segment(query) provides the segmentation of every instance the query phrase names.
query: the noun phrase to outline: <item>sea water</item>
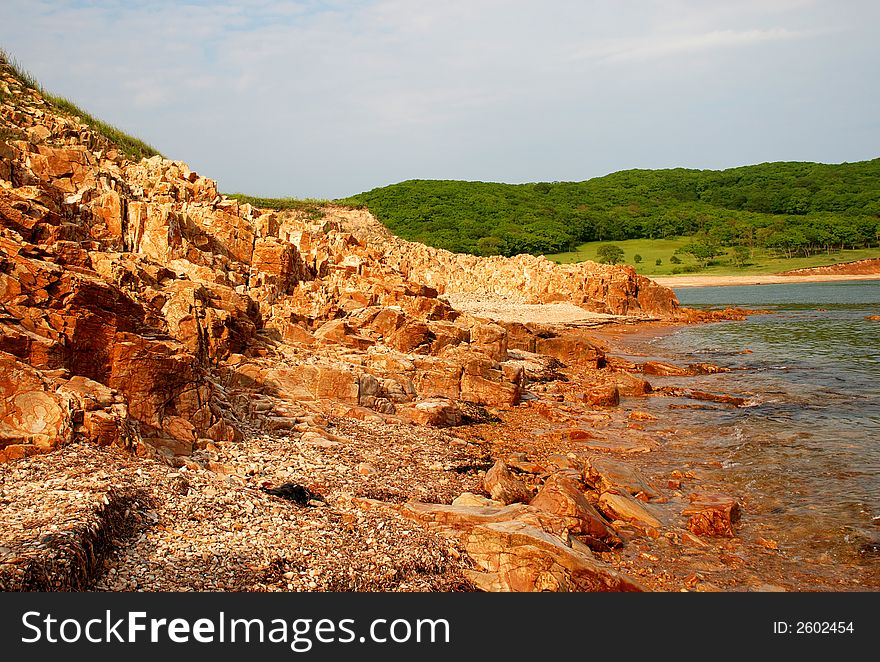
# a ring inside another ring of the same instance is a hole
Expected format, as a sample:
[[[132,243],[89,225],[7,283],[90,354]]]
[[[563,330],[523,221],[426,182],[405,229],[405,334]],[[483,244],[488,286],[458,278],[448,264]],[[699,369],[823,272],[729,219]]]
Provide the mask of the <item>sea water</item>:
[[[666,384],[747,397],[746,406],[687,405],[673,411],[657,398],[651,408],[667,407],[665,416],[693,432],[670,453],[698,464],[701,458],[710,458],[719,468],[708,478],[723,481],[747,500],[747,517],[754,518],[790,557],[803,561],[804,572],[845,577],[848,568],[857,568],[865,586],[880,587],[880,321],[865,319],[880,314],[880,280],[722,287],[681,288],[674,291],[683,305],[694,308],[735,306],[767,310],[772,314],[750,316],[747,320],[689,326],[650,340],[641,348],[645,354],[682,363],[707,362],[733,369],[727,373],[688,378],[650,378],[657,387]]]

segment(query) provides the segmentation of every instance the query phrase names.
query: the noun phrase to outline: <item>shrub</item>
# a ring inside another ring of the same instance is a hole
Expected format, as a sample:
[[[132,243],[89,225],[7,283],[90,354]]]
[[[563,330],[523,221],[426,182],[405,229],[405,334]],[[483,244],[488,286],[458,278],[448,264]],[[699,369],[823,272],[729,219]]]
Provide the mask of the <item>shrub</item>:
[[[624,251],[618,246],[614,244],[604,244],[597,249],[597,258],[600,263],[607,264],[617,264],[623,262],[624,258]]]

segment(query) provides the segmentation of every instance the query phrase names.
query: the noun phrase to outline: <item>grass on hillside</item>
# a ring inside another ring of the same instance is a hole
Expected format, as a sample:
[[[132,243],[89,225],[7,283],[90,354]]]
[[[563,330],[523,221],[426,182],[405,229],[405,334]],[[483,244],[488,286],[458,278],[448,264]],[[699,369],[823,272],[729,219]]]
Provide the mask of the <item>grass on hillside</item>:
[[[332,204],[330,200],[308,198],[300,199],[291,197],[279,198],[270,198],[260,197],[239,193],[228,193],[223,194],[242,203],[246,203],[258,208],[278,210],[294,210],[306,212],[308,220],[318,220],[325,215],[322,207]]]
[[[50,104],[59,111],[75,117],[88,126],[94,131],[116,145],[126,156],[135,161],[160,154],[158,150],[142,140],[124,132],[118,128],[95,117],[79,107],[69,99],[51,93],[44,89],[35,78],[4,51],[0,48],[0,63],[5,62],[18,80],[25,87],[36,91]]]
[[[787,258],[776,256],[765,250],[756,249],[744,267],[736,267],[730,257],[731,250],[716,258],[706,267],[701,269],[693,257],[686,254],[678,254],[681,264],[677,265],[669,262],[677,249],[691,242],[690,237],[652,240],[642,239],[609,242],[591,242],[582,244],[576,251],[545,256],[559,263],[572,263],[588,260],[596,261],[598,247],[611,243],[624,250],[624,263],[635,267],[638,273],[649,276],[666,276],[687,273],[696,273],[708,275],[743,275],[770,274],[795,269],[816,267],[871,258],[880,258],[880,248],[872,248],[837,251],[804,257]],[[637,253],[642,256],[642,263],[635,264],[634,257]],[[657,258],[661,258],[661,265],[656,265]]]

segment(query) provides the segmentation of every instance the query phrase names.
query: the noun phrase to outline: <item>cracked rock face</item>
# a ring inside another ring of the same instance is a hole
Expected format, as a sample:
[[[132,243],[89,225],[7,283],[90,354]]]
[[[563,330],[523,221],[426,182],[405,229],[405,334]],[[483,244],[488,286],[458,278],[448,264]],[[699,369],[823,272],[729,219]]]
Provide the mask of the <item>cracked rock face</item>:
[[[368,212],[331,206],[315,211],[264,211],[219,194],[216,182],[191,171],[185,163],[156,156],[133,163],[103,137],[53,107],[0,64],[0,464],[77,445],[123,449],[129,457],[232,479],[251,480],[269,469],[235,464],[259,444],[280,443],[279,457],[290,467],[312,454],[343,453],[337,479],[348,488],[350,480],[375,482],[359,496],[390,503],[441,496],[447,501],[480,482],[468,473],[486,457],[449,464],[458,447],[440,445],[435,429],[498,420],[496,413],[523,401],[529,384],[556,380],[564,363],[601,369],[606,355],[588,340],[543,320],[482,316],[479,306],[458,310],[449,301],[487,298],[529,306],[563,303],[590,318],[613,315],[666,318],[680,314],[674,294],[627,268],[592,264],[560,266],[534,256],[480,258],[458,255],[393,238]],[[526,484],[501,462],[484,478],[487,492],[514,510],[485,513],[452,538],[462,543],[477,567],[470,581],[491,590],[639,590],[638,586],[590,556],[589,548],[568,539],[569,532],[614,545],[614,534],[571,477],[558,476],[544,485]],[[351,454],[352,439],[332,434],[330,420],[339,428],[349,425],[384,453]],[[385,457],[395,457],[394,443],[408,448],[398,468],[407,481],[380,486]],[[194,493],[187,482],[175,481],[167,491],[183,498]],[[448,569],[444,542],[438,544],[438,577]],[[435,462],[421,462],[431,443],[442,447]],[[418,434],[382,436],[408,426]],[[412,520],[392,509],[395,526]],[[321,478],[310,489],[334,491]],[[358,586],[338,578],[326,586]],[[301,471],[324,470],[319,460]]]
[[[587,343],[523,325],[498,324],[455,311],[439,292],[516,296],[535,302],[567,300],[588,311],[669,315],[678,309],[672,293],[620,267],[557,267],[540,258],[484,259],[455,255],[393,238],[366,212],[329,207],[316,222],[303,213],[259,210],[219,195],[216,183],[191,171],[184,163],[156,156],[136,163],[125,159],[102,137],[55,111],[35,91],[24,88],[4,65],[0,120],[18,139],[5,139],[0,150],[0,350],[31,370],[5,399],[3,458],[52,449],[73,435],[136,449],[143,455],[189,456],[199,439],[218,441],[238,438],[242,421],[256,418],[236,405],[249,393],[306,401],[325,413],[344,404],[355,417],[404,415],[405,419],[441,426],[461,423],[456,402],[492,407],[514,407],[537,361],[509,351],[514,346],[565,360],[600,362],[603,354]],[[113,390],[121,400],[103,414],[87,412],[78,404],[59,404],[71,378],[85,378]],[[450,403],[418,405],[439,397]]]

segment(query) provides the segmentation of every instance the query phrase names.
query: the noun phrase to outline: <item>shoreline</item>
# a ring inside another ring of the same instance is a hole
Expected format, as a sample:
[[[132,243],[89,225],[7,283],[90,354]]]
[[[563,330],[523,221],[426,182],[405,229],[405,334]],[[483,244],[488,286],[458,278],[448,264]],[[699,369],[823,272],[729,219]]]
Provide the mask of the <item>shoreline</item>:
[[[741,286],[775,284],[823,282],[837,282],[871,280],[880,280],[880,274],[823,274],[801,275],[763,274],[756,275],[697,275],[663,276],[656,277],[646,276],[658,284],[670,288],[728,286]]]

